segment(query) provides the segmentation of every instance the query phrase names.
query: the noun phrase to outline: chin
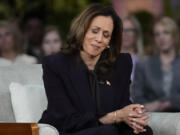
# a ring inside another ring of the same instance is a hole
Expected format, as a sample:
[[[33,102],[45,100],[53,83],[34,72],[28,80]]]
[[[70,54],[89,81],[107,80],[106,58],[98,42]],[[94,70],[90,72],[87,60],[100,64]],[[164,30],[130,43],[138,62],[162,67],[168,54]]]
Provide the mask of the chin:
[[[90,54],[91,57],[96,57],[100,55],[101,54]]]
[[[166,52],[172,49],[168,48],[163,48],[159,50],[163,51],[161,52]]]
[[[92,57],[96,57],[102,54],[100,53],[90,53],[88,54]]]

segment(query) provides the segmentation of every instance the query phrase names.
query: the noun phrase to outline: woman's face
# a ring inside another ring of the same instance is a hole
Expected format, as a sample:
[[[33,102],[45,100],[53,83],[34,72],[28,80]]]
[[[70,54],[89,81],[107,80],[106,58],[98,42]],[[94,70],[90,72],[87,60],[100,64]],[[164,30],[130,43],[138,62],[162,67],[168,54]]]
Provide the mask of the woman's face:
[[[101,55],[101,54],[106,47],[108,46],[111,39],[111,37],[113,30],[113,21],[111,17],[107,16],[96,16],[92,21],[85,35],[83,42],[83,51],[92,56],[97,56]]]
[[[0,27],[0,49],[5,51],[10,50],[13,48],[14,44],[14,37],[13,36],[8,29],[4,27]]]
[[[136,28],[135,27],[131,21],[126,19],[126,20],[123,21],[123,34],[122,47],[129,48],[129,47],[133,47],[133,45],[135,45],[137,38],[136,32]]]
[[[160,51],[167,51],[172,48],[174,47],[174,42],[172,34],[164,25],[160,24],[156,24],[154,28],[154,37],[155,43]]]
[[[50,31],[52,32],[48,32],[45,36],[43,40],[42,49],[45,55],[49,55],[54,54],[60,51],[62,45],[61,40],[59,34],[55,31]]]

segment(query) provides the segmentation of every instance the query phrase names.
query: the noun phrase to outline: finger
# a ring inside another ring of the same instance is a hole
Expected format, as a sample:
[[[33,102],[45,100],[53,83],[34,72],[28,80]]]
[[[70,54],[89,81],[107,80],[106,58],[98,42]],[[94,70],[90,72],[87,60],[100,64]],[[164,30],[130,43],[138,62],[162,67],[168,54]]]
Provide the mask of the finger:
[[[145,115],[140,119],[145,120],[147,120],[149,117],[149,115]]]
[[[133,129],[138,131],[139,132],[143,132],[144,128],[144,127],[134,122],[131,124],[133,125]]]
[[[143,121],[144,121],[148,123],[147,121],[149,117],[149,115],[145,114],[147,115],[145,115],[140,118],[135,118]]]
[[[142,132],[146,132],[146,129],[141,130],[143,131],[134,130],[133,132],[136,134],[138,134]]]
[[[137,108],[136,107],[135,112],[136,112],[140,114],[144,114],[145,113],[145,109]]]
[[[141,132],[136,129],[135,128],[133,132],[136,134],[139,134]]]
[[[141,133],[136,130],[132,131],[135,133],[133,134],[138,134]]]
[[[141,114],[134,112],[130,114],[133,114],[129,116],[140,118],[149,118],[149,114],[143,113]]]
[[[140,119],[133,118],[132,121],[133,122],[137,124],[138,125],[144,126],[143,127],[148,125],[149,124],[145,121]]]
[[[143,108],[145,107],[143,105],[139,104],[131,104],[130,106],[135,109],[138,108],[144,109]]]
[[[147,131],[146,128],[143,127],[139,128],[137,124],[136,122],[136,124],[137,126],[132,125],[133,127],[134,132],[137,134],[138,133],[139,134],[141,132],[146,132]]]
[[[141,118],[142,116],[142,114],[139,114],[135,112],[131,112],[131,114],[130,112],[128,116],[132,118]]]
[[[134,131],[138,132],[138,130],[135,125],[135,122],[133,125],[132,121],[130,124],[128,124]]]
[[[136,123],[131,123],[129,124],[128,124],[133,130],[135,134],[139,134],[140,132],[144,132],[144,129],[139,129],[136,125]]]

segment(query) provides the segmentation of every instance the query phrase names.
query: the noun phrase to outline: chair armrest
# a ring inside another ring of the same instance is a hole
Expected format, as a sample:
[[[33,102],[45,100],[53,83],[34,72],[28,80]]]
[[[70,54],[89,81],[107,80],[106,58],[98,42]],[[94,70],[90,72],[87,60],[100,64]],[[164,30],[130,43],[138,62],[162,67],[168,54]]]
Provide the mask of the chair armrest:
[[[38,124],[34,123],[0,123],[0,135],[39,135],[38,126]]]
[[[149,122],[149,126],[151,127],[153,131],[153,135],[180,135],[180,113],[172,113],[154,112],[152,113],[153,112],[149,113],[150,115],[150,117],[148,121]]]
[[[43,124],[39,123],[38,125],[39,129],[39,135],[59,135],[58,130],[54,127],[48,124]]]

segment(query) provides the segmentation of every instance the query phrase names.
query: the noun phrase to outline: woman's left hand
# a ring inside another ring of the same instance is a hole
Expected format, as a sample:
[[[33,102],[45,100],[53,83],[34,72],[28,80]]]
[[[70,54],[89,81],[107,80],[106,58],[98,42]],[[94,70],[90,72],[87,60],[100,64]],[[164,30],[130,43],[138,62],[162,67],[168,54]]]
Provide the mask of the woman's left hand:
[[[143,115],[141,116],[143,117],[137,118],[132,118],[132,122],[135,123],[133,125],[134,133],[139,134],[140,132],[144,132],[147,130],[143,127],[147,126],[148,122],[147,124],[147,120],[149,117],[149,115],[145,114]]]

